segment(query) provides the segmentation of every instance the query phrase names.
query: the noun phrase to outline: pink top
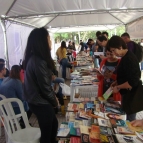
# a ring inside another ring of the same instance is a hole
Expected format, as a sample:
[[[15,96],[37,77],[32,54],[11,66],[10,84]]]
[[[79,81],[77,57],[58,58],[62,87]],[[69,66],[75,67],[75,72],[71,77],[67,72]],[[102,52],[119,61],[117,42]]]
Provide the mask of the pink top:
[[[20,77],[23,84],[24,81],[24,71],[25,70],[21,69],[20,73]]]

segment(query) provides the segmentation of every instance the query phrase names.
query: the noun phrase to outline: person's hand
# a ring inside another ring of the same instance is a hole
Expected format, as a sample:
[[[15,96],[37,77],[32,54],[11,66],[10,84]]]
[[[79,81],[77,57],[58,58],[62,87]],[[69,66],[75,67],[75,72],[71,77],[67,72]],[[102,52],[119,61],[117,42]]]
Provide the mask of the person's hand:
[[[143,128],[143,120],[135,120],[131,122],[131,125],[135,127],[139,127]]]
[[[112,87],[113,87],[117,85],[117,81],[115,81],[109,86]]]
[[[58,104],[55,108],[54,106],[55,109],[57,106],[60,106],[58,98],[55,96],[56,100]]]
[[[113,86],[115,87],[112,87],[113,93],[118,93],[119,92],[119,88],[117,86]]]
[[[104,76],[98,71],[96,71],[96,75],[99,76]]]
[[[52,75],[52,80],[53,82],[56,78],[56,76],[54,75]]]
[[[58,60],[59,65],[60,63],[60,61],[62,60]]]

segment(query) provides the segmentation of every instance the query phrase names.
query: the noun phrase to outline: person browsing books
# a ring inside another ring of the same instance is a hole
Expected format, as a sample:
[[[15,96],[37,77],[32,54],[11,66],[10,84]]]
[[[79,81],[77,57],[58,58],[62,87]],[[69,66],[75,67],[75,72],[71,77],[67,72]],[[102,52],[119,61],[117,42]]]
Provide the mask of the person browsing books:
[[[110,47],[110,51],[114,54],[119,57],[121,57],[121,60],[118,66],[117,71],[117,81],[114,82],[111,86],[113,90],[113,93],[117,93],[120,92],[122,96],[122,106],[123,110],[127,113],[127,120],[131,120],[129,121],[135,120],[136,114],[137,113],[131,111],[136,109],[136,107],[135,106],[131,106],[132,100],[132,99],[134,96],[133,94],[131,97],[131,93],[134,93],[140,83],[141,70],[140,72],[140,70],[138,61],[135,55],[130,51],[128,49],[126,44],[121,37],[117,36],[114,36],[109,40],[108,45]],[[138,99],[138,103],[140,100],[141,99]],[[136,110],[136,112],[140,112],[138,111]]]
[[[100,65],[100,69],[101,73],[97,72],[97,77],[99,81],[98,96],[99,97],[100,97],[107,91],[113,81],[114,82],[116,79],[116,70],[118,63],[119,65],[120,60],[118,59],[117,58],[114,54],[110,52],[110,49],[106,48],[106,57],[108,58],[103,59]],[[118,95],[119,97],[119,101],[120,99],[120,95]],[[114,95],[114,99],[115,97],[117,95]]]

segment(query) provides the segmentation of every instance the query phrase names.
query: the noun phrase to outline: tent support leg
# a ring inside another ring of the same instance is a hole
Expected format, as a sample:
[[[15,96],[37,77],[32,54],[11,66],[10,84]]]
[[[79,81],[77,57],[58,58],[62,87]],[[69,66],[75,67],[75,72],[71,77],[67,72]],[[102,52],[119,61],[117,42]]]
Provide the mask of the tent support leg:
[[[8,50],[7,37],[6,33],[6,29],[5,20],[1,19],[0,20],[1,26],[3,31],[4,39],[4,40],[5,54],[4,52],[5,55],[3,56],[5,56],[7,68],[10,69],[9,61]]]
[[[123,25],[125,26],[125,32],[127,32],[127,24]]]

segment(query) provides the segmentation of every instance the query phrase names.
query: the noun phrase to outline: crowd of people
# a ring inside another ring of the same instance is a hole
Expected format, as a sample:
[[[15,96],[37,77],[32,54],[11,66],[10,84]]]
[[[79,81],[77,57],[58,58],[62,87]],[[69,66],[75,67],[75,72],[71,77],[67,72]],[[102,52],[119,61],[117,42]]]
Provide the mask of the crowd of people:
[[[76,61],[76,54],[78,54],[76,51],[75,43],[70,40],[67,47],[65,41],[61,41],[61,46],[57,49],[56,53],[58,62],[62,67],[62,78],[59,78],[56,69],[55,64],[51,56],[51,43],[50,36],[48,32],[45,28],[36,28],[29,35],[26,48],[22,66],[17,65],[13,65],[9,73],[5,65],[5,61],[2,59],[0,59],[0,94],[2,94],[8,98],[17,98],[21,100],[24,106],[25,111],[27,112],[28,118],[30,118],[31,114],[34,113],[38,120],[39,125],[41,132],[41,136],[40,143],[56,143],[56,136],[58,128],[58,121],[55,115],[55,110],[59,105],[64,106],[62,90],[60,87],[57,95],[54,91],[54,88],[51,86],[55,83],[64,83],[66,78],[66,68],[70,68],[72,71],[72,63],[75,59]],[[127,113],[127,119],[131,121],[133,126],[143,126],[143,121],[136,120],[136,113],[140,111],[134,109],[135,113],[130,107],[130,103],[133,99],[130,93],[135,93],[141,83],[141,71],[139,65],[139,61],[141,63],[142,55],[137,48],[141,48],[135,42],[131,41],[128,33],[121,34],[121,37],[117,36],[113,36],[109,39],[107,32],[102,32],[98,31],[96,34],[97,40],[88,39],[87,43],[80,40],[79,47],[79,54],[87,53],[93,57],[93,61],[95,68],[99,68],[101,72],[97,72],[97,76],[99,81],[98,97],[101,97],[106,90],[111,87],[113,91],[113,99],[117,99],[121,101],[123,110]],[[19,114],[19,109],[16,104],[12,104],[13,108],[16,114]],[[103,55],[98,55],[94,56],[94,52],[103,52]],[[21,118],[20,123],[23,129],[23,121]],[[73,58],[72,62],[68,58],[70,56],[74,57]],[[140,102],[140,99],[137,100]],[[143,109],[142,107],[139,108]]]

